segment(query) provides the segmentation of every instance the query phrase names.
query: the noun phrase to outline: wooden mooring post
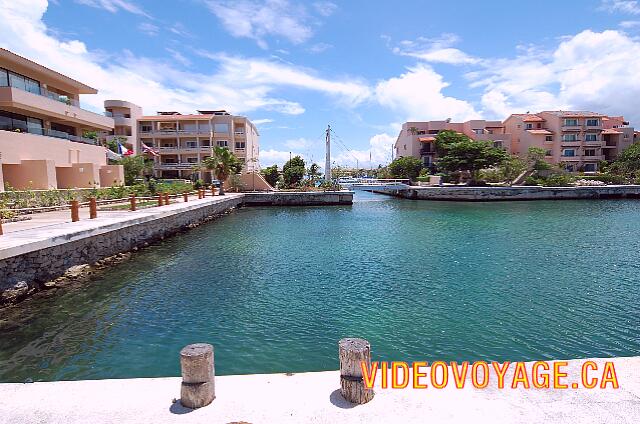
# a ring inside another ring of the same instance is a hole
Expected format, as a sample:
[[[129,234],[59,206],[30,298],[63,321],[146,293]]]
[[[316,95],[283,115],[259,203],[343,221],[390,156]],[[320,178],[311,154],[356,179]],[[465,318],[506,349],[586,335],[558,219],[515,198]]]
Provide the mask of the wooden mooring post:
[[[79,201],[77,200],[72,200],[71,203],[71,218],[72,222],[76,222],[79,221]]]
[[[184,192],[183,195],[184,202],[188,202],[188,198],[189,194],[186,192]]]
[[[92,219],[96,219],[97,217],[97,201],[96,197],[90,197],[89,200],[89,211],[90,215],[89,218]]]
[[[170,203],[170,199],[169,194],[170,193],[166,192],[164,194],[164,201],[165,205],[169,205]]]
[[[340,380],[342,396],[348,401],[357,404],[363,404],[369,402],[374,396],[374,391],[365,387],[361,364],[363,361],[370,370],[371,364],[371,352],[370,343],[366,340],[358,338],[343,338],[339,342]]]
[[[211,188],[211,196],[215,196],[215,187],[212,183]]]
[[[181,397],[180,401],[183,406],[194,409],[209,405],[215,398],[215,384],[214,349],[212,345],[203,343],[197,343],[185,346],[180,353],[181,372],[182,376],[181,391]]]
[[[158,194],[158,206],[163,206],[163,198],[162,194]]]
[[[133,194],[129,196],[130,202],[130,210],[132,211],[136,211],[137,206],[136,203],[136,198],[135,194]]]

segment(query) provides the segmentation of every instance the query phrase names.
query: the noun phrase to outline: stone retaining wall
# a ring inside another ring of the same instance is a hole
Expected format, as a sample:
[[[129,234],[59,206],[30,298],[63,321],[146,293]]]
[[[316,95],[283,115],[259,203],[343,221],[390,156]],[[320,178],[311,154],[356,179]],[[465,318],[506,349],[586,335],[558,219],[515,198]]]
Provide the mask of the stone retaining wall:
[[[250,206],[305,206],[328,205],[349,205],[353,203],[353,192],[349,191],[329,191],[325,192],[279,192],[257,193],[245,193],[243,204]]]
[[[514,187],[456,187],[452,186],[436,187],[412,187],[400,190],[376,190],[377,193],[392,195],[409,199],[460,201],[496,201],[519,200],[550,200],[583,199],[630,198],[640,198],[640,185],[626,185],[624,186],[554,187],[522,186]]]
[[[66,236],[67,240],[50,239],[50,247],[42,248],[0,260],[0,304],[19,300],[43,288],[45,283],[63,275],[70,268],[75,266],[94,263],[102,259],[146,245],[151,242],[170,236],[182,230],[199,224],[240,205],[243,197],[228,198],[222,202],[194,207],[157,217],[148,217],[111,225],[97,231],[84,231]]]

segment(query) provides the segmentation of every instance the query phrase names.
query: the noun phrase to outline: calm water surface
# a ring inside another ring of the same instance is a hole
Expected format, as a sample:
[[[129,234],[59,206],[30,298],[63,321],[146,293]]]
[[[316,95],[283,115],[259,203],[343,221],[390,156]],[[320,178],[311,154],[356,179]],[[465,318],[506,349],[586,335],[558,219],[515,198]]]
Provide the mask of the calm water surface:
[[[246,208],[136,254],[135,260],[115,266],[104,277],[78,290],[59,290],[55,296],[26,302],[19,320],[5,321],[0,332],[0,381],[144,377],[179,375],[178,352],[183,345],[202,340],[216,346],[216,372],[224,374],[313,371],[337,368],[337,341],[344,336],[361,336],[372,342],[374,360],[525,360],[640,355],[640,201],[589,201],[482,203],[447,203],[403,200],[359,193],[353,206],[306,208]]]

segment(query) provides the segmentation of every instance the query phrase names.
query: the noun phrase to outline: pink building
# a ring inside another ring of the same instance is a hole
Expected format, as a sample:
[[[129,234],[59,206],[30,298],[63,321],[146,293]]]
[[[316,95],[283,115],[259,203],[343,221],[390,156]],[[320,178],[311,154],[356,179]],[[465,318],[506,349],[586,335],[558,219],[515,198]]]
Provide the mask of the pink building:
[[[113,130],[114,119],[80,108],[80,94],[96,94],[97,90],[0,47],[0,192],[6,185],[18,189],[83,188],[123,184],[124,176],[122,165],[107,165],[105,148],[99,145],[94,135],[98,132]]]
[[[454,123],[448,120],[444,121],[409,122],[404,123],[394,146],[395,157],[413,156],[421,159],[426,167],[433,165],[436,156],[435,149],[435,137],[440,131],[447,130],[455,131],[466,135],[475,140],[484,140],[493,142],[494,146],[504,148],[509,152],[511,148],[511,134],[505,128],[502,122],[498,121],[472,120],[461,123]]]
[[[599,113],[580,111],[545,111],[534,114],[513,114],[504,121],[505,130],[513,135],[511,148],[512,153],[524,156],[530,147],[538,147],[545,150],[547,161],[555,164],[562,163],[568,171],[596,172],[598,168],[598,163],[603,160],[613,160],[623,150],[633,143],[634,137],[634,131],[622,117],[608,117]]]

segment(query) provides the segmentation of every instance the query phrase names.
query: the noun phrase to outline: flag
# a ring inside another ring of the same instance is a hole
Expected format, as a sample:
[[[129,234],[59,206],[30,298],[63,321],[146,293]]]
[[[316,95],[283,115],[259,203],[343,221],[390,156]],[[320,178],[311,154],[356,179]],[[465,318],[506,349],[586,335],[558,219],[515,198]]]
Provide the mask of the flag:
[[[125,146],[118,142],[118,153],[121,155],[128,156],[133,154],[134,153],[133,150],[126,148]]]
[[[152,156],[159,156],[157,152],[150,147],[148,146],[144,143],[143,142],[141,148],[142,146],[143,153],[148,154],[149,154]]]
[[[118,160],[122,159],[122,155],[120,155],[114,152],[109,149],[105,149],[107,158],[113,160]]]

